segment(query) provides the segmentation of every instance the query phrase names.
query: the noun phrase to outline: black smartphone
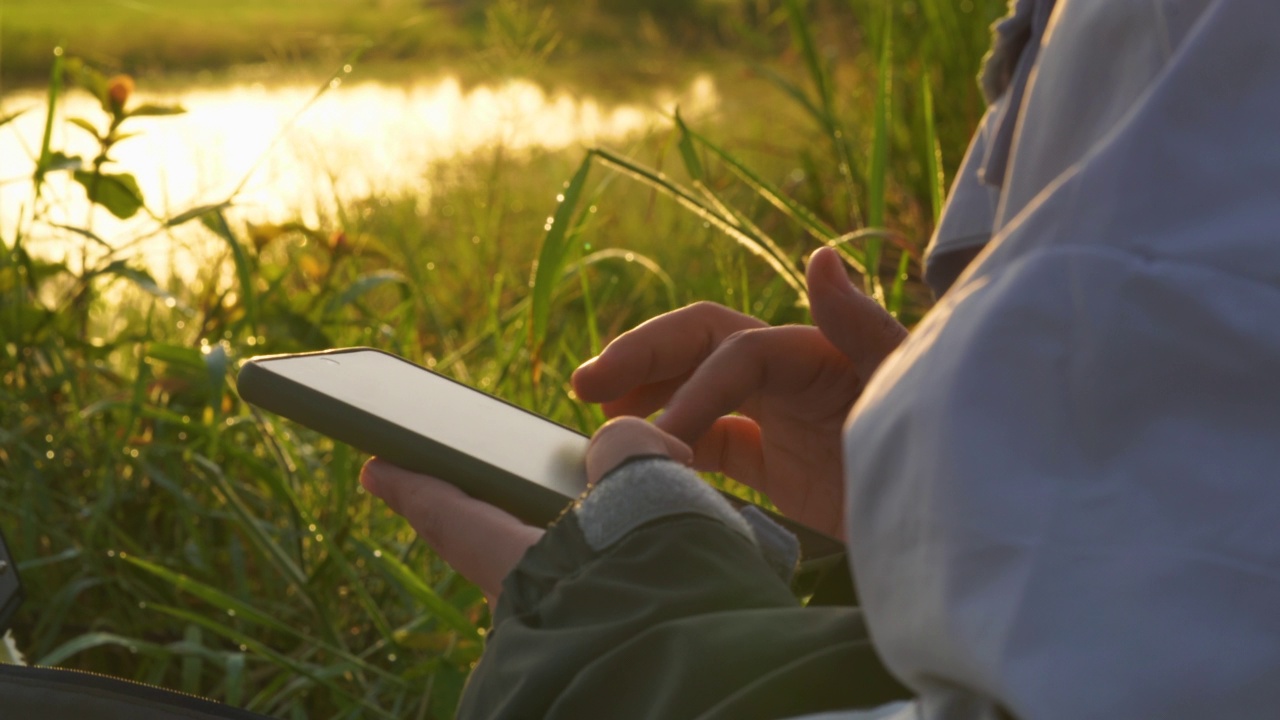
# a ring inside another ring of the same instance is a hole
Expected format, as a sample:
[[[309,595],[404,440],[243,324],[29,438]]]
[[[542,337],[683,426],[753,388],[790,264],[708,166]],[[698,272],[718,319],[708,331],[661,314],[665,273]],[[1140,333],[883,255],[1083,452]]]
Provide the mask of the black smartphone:
[[[348,348],[312,353],[255,357],[245,362],[238,374],[238,393],[246,401],[406,469],[435,476],[536,526],[547,526],[587,487],[584,462],[588,436],[396,356],[372,348]],[[770,516],[798,536],[805,564],[812,568],[844,563],[844,545],[838,540],[767,510]],[[739,506],[744,501],[727,495]]]

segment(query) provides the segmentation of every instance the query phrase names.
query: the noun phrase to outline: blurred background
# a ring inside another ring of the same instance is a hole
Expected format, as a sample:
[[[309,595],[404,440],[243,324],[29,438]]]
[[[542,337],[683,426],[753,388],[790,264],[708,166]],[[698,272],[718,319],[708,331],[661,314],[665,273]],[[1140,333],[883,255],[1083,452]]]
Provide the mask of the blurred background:
[[[481,596],[416,542],[410,530],[357,488],[358,453],[241,403],[233,385],[239,361],[256,354],[367,344],[394,352],[588,432],[602,419],[571,396],[567,375],[613,336],[648,317],[690,302],[710,299],[775,322],[805,322],[803,259],[822,243],[839,247],[863,287],[910,326],[932,301],[919,279],[921,254],[969,135],[985,108],[975,78],[1002,0],[274,0],[56,0],[2,0],[0,15],[0,518],[31,598],[16,618],[15,639],[31,662],[107,673],[209,697],[280,717],[450,717],[467,673],[482,649],[489,614]]]

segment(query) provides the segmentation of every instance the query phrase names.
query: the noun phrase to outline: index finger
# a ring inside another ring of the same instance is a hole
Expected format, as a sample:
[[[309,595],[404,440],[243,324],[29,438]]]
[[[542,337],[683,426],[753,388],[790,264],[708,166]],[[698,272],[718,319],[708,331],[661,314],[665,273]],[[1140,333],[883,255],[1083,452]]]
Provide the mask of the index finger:
[[[600,355],[586,362],[573,373],[572,382],[576,394],[586,402],[606,403],[632,410],[631,414],[646,415],[661,407],[679,384],[678,379],[690,374],[728,337],[743,330],[766,327],[764,322],[713,303],[701,302],[658,316],[621,335],[608,345]]]
[[[687,444],[694,445],[719,418],[738,411],[750,416],[750,402],[769,395],[796,394],[819,387],[831,387],[831,393],[841,394],[841,388],[856,379],[848,370],[848,360],[824,338],[816,327],[793,325],[743,331],[729,337],[708,356],[672,398],[665,412],[654,421],[659,427]]]

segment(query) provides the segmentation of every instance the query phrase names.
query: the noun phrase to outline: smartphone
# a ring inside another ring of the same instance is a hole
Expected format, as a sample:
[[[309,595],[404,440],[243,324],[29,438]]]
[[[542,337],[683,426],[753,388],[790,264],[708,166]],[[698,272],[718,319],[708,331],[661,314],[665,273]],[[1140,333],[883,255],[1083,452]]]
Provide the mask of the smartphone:
[[[404,468],[448,481],[472,496],[506,510],[531,525],[547,526],[586,489],[585,458],[588,436],[389,353],[369,348],[349,348],[311,353],[254,357],[241,366],[237,388],[243,400]],[[813,567],[844,563],[844,545],[838,540],[767,510],[770,517],[798,535],[805,563]],[[739,506],[745,501],[726,495]]]

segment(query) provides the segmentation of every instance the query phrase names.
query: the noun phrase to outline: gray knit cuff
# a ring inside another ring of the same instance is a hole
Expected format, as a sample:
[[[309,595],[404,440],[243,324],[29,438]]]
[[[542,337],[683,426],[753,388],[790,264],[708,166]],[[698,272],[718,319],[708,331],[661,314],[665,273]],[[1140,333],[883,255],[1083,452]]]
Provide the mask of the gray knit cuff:
[[[721,494],[702,481],[695,472],[675,461],[660,456],[631,459],[611,472],[574,506],[574,512],[588,544],[595,552],[602,552],[641,526],[670,516],[695,514],[719,521],[757,547],[770,567],[784,580],[789,581],[799,561],[799,544],[794,535],[771,520],[757,508],[748,505],[740,512]]]

